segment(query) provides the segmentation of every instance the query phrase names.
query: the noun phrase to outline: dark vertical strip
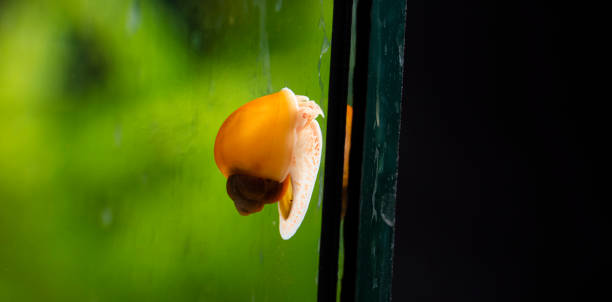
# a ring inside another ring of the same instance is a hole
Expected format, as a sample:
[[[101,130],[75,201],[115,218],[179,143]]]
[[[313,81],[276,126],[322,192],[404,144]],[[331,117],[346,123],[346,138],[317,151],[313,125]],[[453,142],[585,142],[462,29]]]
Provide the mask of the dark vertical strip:
[[[593,66],[585,58],[598,60],[591,48],[575,37],[594,31],[579,28],[579,18],[565,18],[569,15],[578,16],[575,5],[567,4],[568,11],[560,11],[565,3],[552,6],[531,1],[513,1],[511,5],[496,1],[410,0],[408,6],[406,100],[404,105],[405,121],[402,125],[399,185],[397,215],[395,252],[402,255],[394,261],[394,282],[393,297],[399,301],[527,301],[531,300],[606,301],[596,289],[610,293],[595,270],[608,271],[601,259],[596,254],[605,255],[598,232],[607,229],[594,193],[596,175],[592,169],[602,162],[596,155],[602,137],[593,124],[604,120],[593,114],[601,110],[586,91],[595,92],[596,84],[587,77],[591,73],[574,70],[569,66]],[[578,78],[585,76],[589,88],[579,86]],[[550,291],[537,288],[543,283],[554,285]],[[570,94],[572,88],[581,93]],[[536,267],[543,262],[545,269]]]
[[[356,15],[354,19],[356,23],[355,30],[352,34],[352,38],[355,39],[355,63],[353,71],[353,116],[351,142],[351,150],[349,162],[349,178],[347,208],[344,220],[343,230],[344,254],[344,263],[341,296],[341,302],[350,302],[355,301],[356,286],[357,244],[359,236],[358,228],[359,224],[359,203],[361,188],[361,184],[364,132],[364,124],[366,108],[366,101],[368,74],[368,63],[370,31],[370,13],[372,0],[356,0]]]
[[[328,111],[328,120],[326,138],[326,148],[323,200],[321,238],[320,245],[318,285],[318,301],[335,301],[337,284],[339,236],[340,226],[341,200],[346,115],[350,46],[351,11],[352,1],[335,0],[334,5],[332,35],[332,43],[330,69],[330,81]]]
[[[405,167],[406,163],[415,157],[408,153],[409,148],[408,141],[405,136],[408,127],[414,126],[414,118],[410,121],[408,98],[415,98],[415,95],[410,93],[410,89],[414,89],[415,84],[418,80],[414,69],[422,70],[421,65],[424,63],[422,50],[424,41],[422,35],[422,22],[424,17],[420,14],[423,2],[419,1],[407,1],[406,10],[407,10],[406,17],[404,43],[409,46],[404,47],[404,67],[402,94],[402,98],[405,102],[401,115],[401,123],[399,149],[398,170],[398,187],[396,199],[396,221],[394,239],[394,255],[392,283],[394,285],[392,289],[392,299],[396,301],[406,301],[405,288],[412,286],[407,284],[401,277],[406,273],[400,271],[403,267],[404,258],[402,254],[406,242],[402,240],[402,233],[409,217],[406,214],[406,204],[402,204],[402,199],[407,202],[405,199],[407,188],[410,188],[410,176],[417,175],[413,171],[409,171]]]
[[[374,0],[371,5],[369,46],[367,76],[366,106],[364,123],[362,165],[359,211],[359,237],[357,247],[356,286],[356,301],[391,301],[395,215],[398,169],[398,159],[402,98],[404,48],[406,11],[406,0]]]

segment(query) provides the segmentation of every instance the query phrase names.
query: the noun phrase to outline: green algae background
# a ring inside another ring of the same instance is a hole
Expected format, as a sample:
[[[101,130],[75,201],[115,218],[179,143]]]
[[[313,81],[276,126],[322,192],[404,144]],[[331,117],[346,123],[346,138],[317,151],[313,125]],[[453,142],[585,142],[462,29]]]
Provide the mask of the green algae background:
[[[32,1],[0,0],[0,301],[314,301],[316,297],[318,254],[321,215],[319,185],[315,189],[306,220],[293,238],[283,242],[278,232],[277,206],[268,204],[260,214],[240,217],[225,192],[225,180],[214,164],[213,152],[214,138],[223,120],[239,106],[252,99],[288,87],[319,102],[326,112],[328,88],[332,1],[219,1]],[[325,120],[318,119],[325,135]]]

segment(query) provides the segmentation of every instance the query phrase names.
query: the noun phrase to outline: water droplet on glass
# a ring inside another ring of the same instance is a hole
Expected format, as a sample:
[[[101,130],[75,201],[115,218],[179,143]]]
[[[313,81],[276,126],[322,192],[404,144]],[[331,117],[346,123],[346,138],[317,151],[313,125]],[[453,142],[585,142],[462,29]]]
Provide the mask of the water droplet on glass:
[[[323,17],[321,17],[319,21],[319,28],[321,28],[323,32],[323,39],[317,67],[318,73],[319,86],[321,95],[320,100],[323,101],[325,94],[323,79],[322,80],[321,73],[322,59],[324,55],[328,50],[330,46],[330,43],[326,33],[325,27],[325,23]]]
[[[375,177],[374,180],[373,188],[371,197],[372,213],[371,220],[373,221],[377,221],[376,199],[376,198],[378,178]],[[378,158],[379,156],[379,150],[375,148],[374,161],[376,166],[375,170],[377,171],[378,170],[379,162]]]
[[[101,222],[103,227],[107,227],[111,225],[113,221],[113,213],[111,208],[109,207],[105,207],[100,214]]]
[[[381,216],[386,225],[390,226],[388,227],[393,227],[395,222],[395,218],[394,217],[392,218],[387,217],[388,214],[383,211],[381,211]]]
[[[191,46],[194,50],[198,50],[201,48],[202,42],[202,33],[199,31],[194,31],[191,35]]]
[[[270,53],[269,44],[268,33],[266,29],[266,1],[260,0],[254,3],[259,7],[259,33],[260,37],[259,42],[259,59],[261,63],[261,74],[264,80],[267,82],[266,93],[270,93],[272,90],[270,60]]]
[[[121,146],[122,140],[122,128],[118,123],[115,127],[114,136],[114,143],[116,147],[117,147]]]
[[[126,31],[127,31],[129,35],[133,35],[139,28],[141,23],[141,15],[140,2],[139,0],[135,0],[133,1],[132,1],[128,10],[126,24]]]
[[[282,6],[282,0],[277,0],[276,4],[275,5],[275,11],[278,12],[281,10]]]
[[[404,54],[403,45],[401,44],[399,45],[398,46],[398,54],[400,67],[402,67],[403,69],[404,61]]]

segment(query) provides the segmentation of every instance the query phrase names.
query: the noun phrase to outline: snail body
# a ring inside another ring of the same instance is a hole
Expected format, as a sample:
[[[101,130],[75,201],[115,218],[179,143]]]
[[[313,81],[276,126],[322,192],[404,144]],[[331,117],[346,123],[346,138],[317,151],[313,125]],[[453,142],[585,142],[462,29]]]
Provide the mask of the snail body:
[[[214,151],[215,161],[220,171],[227,179],[226,189],[239,214],[246,216],[261,211],[265,204],[278,202],[279,214],[279,230],[283,239],[288,239],[297,231],[307,211],[319,168],[322,148],[322,135],[316,117],[323,114],[321,108],[313,101],[304,96],[296,96],[289,88],[284,88],[278,92],[255,99],[238,108],[223,123],[216,137]]]

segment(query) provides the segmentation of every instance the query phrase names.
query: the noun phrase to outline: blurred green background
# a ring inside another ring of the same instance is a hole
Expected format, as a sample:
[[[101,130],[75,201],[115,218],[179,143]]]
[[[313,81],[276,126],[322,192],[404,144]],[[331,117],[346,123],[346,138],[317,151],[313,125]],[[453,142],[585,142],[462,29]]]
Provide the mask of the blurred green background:
[[[0,301],[314,301],[316,297],[318,254],[321,213],[320,189],[317,185],[304,223],[293,238],[285,242],[279,237],[277,205],[268,206],[260,213],[246,217],[239,216],[225,192],[225,180],[213,161],[214,138],[224,118],[243,103],[286,86],[319,102],[326,112],[329,71],[332,1],[245,1],[241,0],[175,1],[34,1],[0,0]],[[325,120],[319,120],[325,134]]]

